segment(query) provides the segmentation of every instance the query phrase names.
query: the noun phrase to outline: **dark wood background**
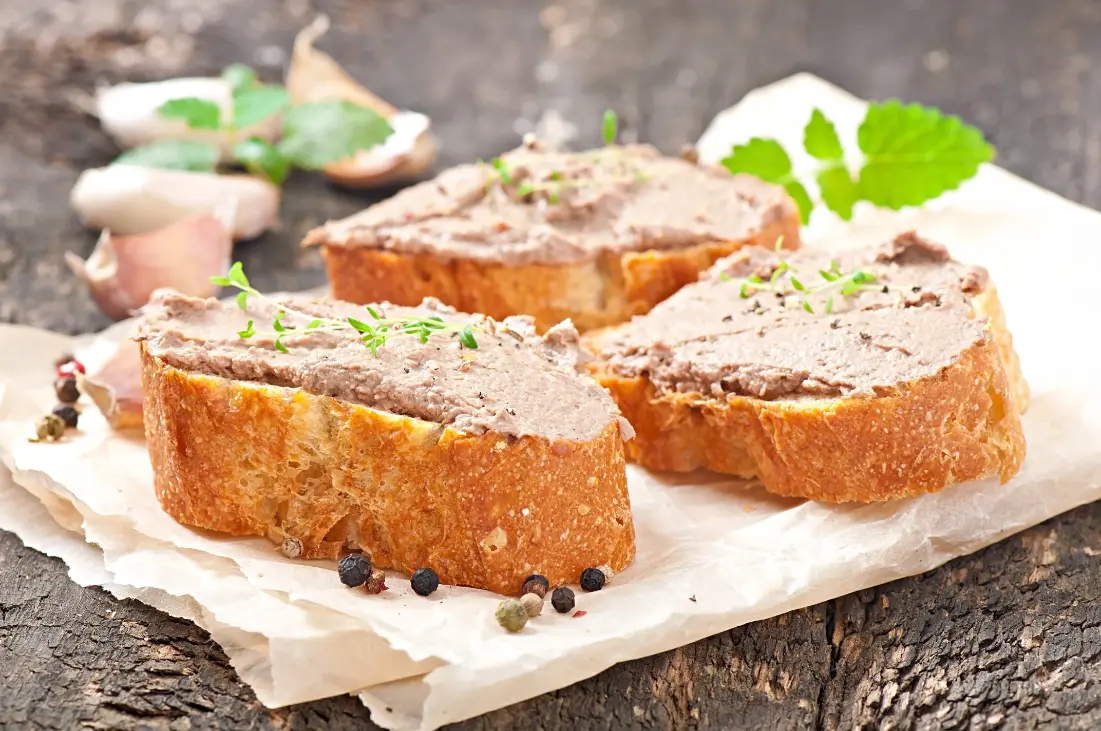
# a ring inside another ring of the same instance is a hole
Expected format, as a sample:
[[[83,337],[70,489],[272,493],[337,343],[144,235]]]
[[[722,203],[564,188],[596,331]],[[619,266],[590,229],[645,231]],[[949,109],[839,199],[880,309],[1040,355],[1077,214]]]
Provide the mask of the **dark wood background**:
[[[617,108],[627,132],[671,152],[698,137],[711,117],[751,88],[808,69],[867,98],[895,96],[937,105],[980,125],[999,148],[1000,164],[1067,197],[1098,208],[1101,199],[1101,3],[1084,0],[451,0],[325,0],[82,0],[0,0],[0,319],[78,333],[107,324],[63,267],[62,251],[90,252],[95,234],[82,230],[67,207],[68,192],[82,168],[106,164],[117,151],[71,100],[98,82],[216,73],[228,62],[245,61],[276,81],[295,31],[323,9],[335,23],[323,46],[384,98],[430,114],[444,145],[443,164],[489,157],[511,146],[540,119],[566,119],[580,130],[577,144],[596,144],[602,109]],[[465,729],[539,728],[1008,729],[1101,727],[1101,506],[1087,506],[935,571],[725,633],[670,653],[622,665],[573,686],[462,724]],[[61,563],[25,548],[15,536],[0,532],[0,727],[7,729],[355,729],[372,727],[358,701],[348,696],[274,711],[262,708],[202,630],[145,606],[71,584]],[[306,287],[324,282],[318,258],[296,246],[307,227],[361,207],[369,198],[332,190],[315,177],[297,176],[288,183],[281,229],[238,250],[261,288]]]

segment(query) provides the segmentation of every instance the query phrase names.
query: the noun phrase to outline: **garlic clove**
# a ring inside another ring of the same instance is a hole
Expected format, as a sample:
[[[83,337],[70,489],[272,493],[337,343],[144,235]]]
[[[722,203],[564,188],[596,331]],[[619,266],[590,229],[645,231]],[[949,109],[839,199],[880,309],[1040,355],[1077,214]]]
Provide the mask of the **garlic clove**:
[[[111,427],[117,430],[138,429],[143,427],[142,394],[139,343],[128,339],[119,343],[116,350],[101,364],[86,375],[78,373],[76,377],[80,391],[88,397],[104,416]]]
[[[125,83],[97,90],[94,111],[104,129],[121,148],[128,149],[163,140],[191,140],[212,143],[220,148],[223,162],[230,160],[234,141],[256,136],[273,143],[281,134],[281,115],[274,115],[232,134],[226,130],[193,130],[182,120],[165,118],[157,111],[167,101],[184,98],[200,98],[218,104],[224,120],[232,117],[233,103],[232,87],[222,78],[186,77],[146,83]]]
[[[188,217],[213,211],[228,200],[237,201],[232,215],[234,241],[253,238],[272,227],[278,219],[281,189],[265,180],[250,175],[220,175],[211,173],[155,169],[131,165],[115,164],[107,167],[87,170],[80,176],[70,195],[70,204],[85,225],[91,228],[110,229],[114,234],[127,236],[155,232]]]
[[[325,167],[324,174],[336,183],[349,187],[364,188],[389,186],[418,179],[431,168],[438,156],[438,143],[430,130],[430,120],[424,115],[399,109],[371,92],[356,81],[329,55],[314,48],[314,42],[330,28],[328,16],[320,15],[297,35],[284,84],[294,105],[342,100],[349,101],[371,109],[388,120],[395,131],[384,144],[360,152],[351,158],[335,162]]]
[[[154,291],[160,288],[171,288],[184,294],[200,297],[213,296],[220,288],[210,282],[210,277],[222,274],[229,268],[233,243],[230,234],[234,201],[227,201],[222,220],[210,214],[199,214],[177,222],[153,233],[129,236],[116,236],[105,229],[89,259],[83,260],[71,252],[66,252],[66,262],[77,277],[84,281],[97,304],[104,313],[116,320],[124,319],[147,303]]]

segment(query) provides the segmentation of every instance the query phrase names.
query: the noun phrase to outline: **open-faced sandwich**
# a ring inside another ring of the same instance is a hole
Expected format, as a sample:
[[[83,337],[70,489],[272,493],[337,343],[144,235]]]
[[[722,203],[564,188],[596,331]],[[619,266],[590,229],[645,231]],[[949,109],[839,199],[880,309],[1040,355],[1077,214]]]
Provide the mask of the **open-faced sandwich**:
[[[687,283],[720,258],[750,243],[771,247],[778,238],[791,250],[799,243],[799,211],[783,189],[747,175],[732,176],[726,169],[705,167],[685,159],[663,156],[650,146],[613,146],[582,152],[554,152],[531,142],[489,164],[460,165],[343,220],[331,222],[309,233],[304,245],[321,245],[334,298],[359,303],[385,301],[414,306],[425,297],[435,297],[463,311],[482,312],[497,318],[519,314],[533,315],[538,331],[570,317],[580,331],[622,322],[649,309]]]
[[[773,493],[825,501],[877,501],[936,491],[965,481],[994,476],[1006,481],[1018,471],[1026,450],[1019,416],[1029,398],[993,283],[985,269],[954,262],[944,248],[908,233],[884,245],[838,256],[803,250],[783,259],[782,252],[758,248],[743,250],[717,263],[698,283],[687,286],[648,313],[622,326],[588,334],[586,344],[599,356],[592,371],[611,392],[637,433],[628,446],[629,458],[656,470],[687,471],[702,468],[747,478],[756,477]]]
[[[580,370],[582,355],[577,331],[567,322],[537,336],[529,318],[492,319],[462,314],[431,300],[413,309],[381,304],[368,308],[332,301],[251,299],[244,312],[234,304],[159,292],[145,310],[140,331],[146,431],[158,497],[167,513],[184,524],[239,535],[265,535],[291,555],[306,558],[336,557],[349,550],[369,551],[376,567],[412,572],[425,566],[434,569],[442,582],[513,594],[531,573],[543,574],[552,585],[575,581],[584,568],[605,565],[618,572],[634,557],[634,533],[626,484],[623,439],[632,433],[608,393]],[[274,323],[271,334],[257,331],[258,323]]]

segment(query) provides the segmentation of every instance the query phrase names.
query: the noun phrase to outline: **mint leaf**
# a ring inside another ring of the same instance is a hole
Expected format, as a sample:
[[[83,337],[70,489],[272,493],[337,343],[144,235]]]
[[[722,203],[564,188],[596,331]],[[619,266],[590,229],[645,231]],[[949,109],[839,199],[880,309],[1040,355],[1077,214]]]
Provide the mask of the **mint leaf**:
[[[766,182],[782,185],[798,206],[803,224],[808,221],[813,204],[804,186],[793,177],[790,157],[777,141],[768,139],[752,138],[747,143],[733,147],[730,155],[722,160],[721,164],[733,174],[746,173],[757,177]]]
[[[808,223],[813,206],[814,205],[805,187],[799,182],[793,180],[783,185],[788,194],[794,201],[799,209],[801,221],[804,225]]]
[[[249,88],[253,86],[257,83],[257,73],[251,67],[238,63],[227,66],[222,73],[222,78],[228,82],[235,94],[240,90]]]
[[[164,140],[129,150],[115,159],[114,164],[125,164],[146,167],[189,171],[208,172],[214,170],[220,158],[220,150],[215,146],[205,142],[181,140]]]
[[[827,168],[818,174],[817,181],[822,199],[828,208],[845,221],[851,220],[853,208],[856,201],[860,199],[859,190],[848,169],[843,166]]]
[[[277,185],[283,184],[289,172],[290,165],[277,148],[265,141],[253,138],[237,144],[233,149],[234,158],[251,173],[265,177]]]
[[[977,128],[964,123],[957,117],[943,114],[940,110],[915,104],[904,105],[898,99],[869,105],[866,116],[858,130],[858,144],[866,159],[857,184],[861,198],[874,204],[896,210],[906,206],[916,206],[958,187],[960,183],[976,174],[980,164],[994,159],[995,151]]]
[[[218,105],[212,101],[198,98],[192,97],[170,100],[161,105],[158,109],[160,115],[169,119],[180,119],[185,121],[191,129],[218,130],[221,126],[221,111]]]
[[[730,155],[722,160],[721,164],[733,174],[745,173],[756,176],[764,181],[783,185],[791,179],[792,164],[789,156],[778,141],[753,137],[747,143],[733,147]]]
[[[389,123],[374,111],[345,101],[318,103],[289,108],[284,116],[284,137],[278,145],[278,150],[290,161],[303,169],[318,169],[329,163],[353,156],[358,151],[368,149],[384,142],[393,131]]]
[[[804,146],[808,154],[817,159],[830,161],[843,159],[844,154],[842,146],[833,123],[829,121],[819,109],[815,108],[812,113],[811,118],[804,130]]]
[[[233,123],[236,128],[241,129],[246,128],[263,120],[284,109],[289,103],[289,95],[284,88],[277,86],[263,86],[255,88],[237,90],[234,95],[234,109]]]

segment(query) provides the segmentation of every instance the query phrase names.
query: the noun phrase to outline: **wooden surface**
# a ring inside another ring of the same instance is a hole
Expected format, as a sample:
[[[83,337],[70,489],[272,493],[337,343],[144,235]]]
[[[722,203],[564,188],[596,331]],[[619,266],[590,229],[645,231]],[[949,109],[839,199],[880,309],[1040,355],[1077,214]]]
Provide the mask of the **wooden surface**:
[[[62,251],[90,252],[94,239],[67,210],[67,193],[82,168],[108,163],[116,150],[70,100],[99,82],[218,72],[227,62],[247,61],[275,80],[294,31],[321,9],[332,15],[335,29],[322,45],[386,99],[430,114],[443,141],[445,163],[488,157],[509,147],[542,120],[544,130],[577,125],[577,144],[596,144],[601,110],[617,108],[627,132],[670,151],[698,137],[708,120],[751,88],[808,69],[865,97],[897,96],[940,106],[979,124],[999,147],[1001,164],[1046,187],[1097,208],[1101,200],[1101,4],[1084,0],[726,0],[464,0],[460,1],[138,0],[0,0],[0,319],[78,333],[107,324],[63,267]],[[542,728],[1009,729],[1101,727],[1101,506],[1087,506],[928,574],[717,635],[681,650],[622,665],[577,685],[461,724],[466,729]],[[23,547],[18,538],[0,532],[0,729],[370,729],[366,711],[351,697],[274,710],[262,709],[203,631],[143,605],[72,585],[61,563]],[[264,289],[317,285],[324,278],[316,255],[296,248],[302,232],[320,220],[354,211],[366,201],[301,175],[288,183],[282,229],[238,250],[254,280]]]

